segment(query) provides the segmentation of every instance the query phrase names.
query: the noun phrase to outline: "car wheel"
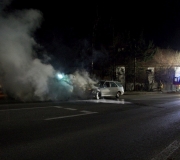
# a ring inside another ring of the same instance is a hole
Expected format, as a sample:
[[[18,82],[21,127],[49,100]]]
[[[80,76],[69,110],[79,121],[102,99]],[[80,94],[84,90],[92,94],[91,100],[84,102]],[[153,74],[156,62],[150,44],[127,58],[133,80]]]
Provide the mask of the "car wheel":
[[[121,94],[121,92],[119,90],[116,94],[116,98],[120,98]]]
[[[96,99],[100,99],[101,97],[101,96],[100,92],[97,92],[96,95]]]

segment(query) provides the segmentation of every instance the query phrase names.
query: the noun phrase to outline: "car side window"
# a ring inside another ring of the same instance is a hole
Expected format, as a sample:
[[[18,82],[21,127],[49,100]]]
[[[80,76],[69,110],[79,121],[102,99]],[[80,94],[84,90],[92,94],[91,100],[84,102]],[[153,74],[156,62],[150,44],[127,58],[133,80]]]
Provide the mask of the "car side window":
[[[111,87],[117,87],[117,86],[114,82],[110,82]]]
[[[104,87],[110,87],[110,83],[109,82],[105,82]]]

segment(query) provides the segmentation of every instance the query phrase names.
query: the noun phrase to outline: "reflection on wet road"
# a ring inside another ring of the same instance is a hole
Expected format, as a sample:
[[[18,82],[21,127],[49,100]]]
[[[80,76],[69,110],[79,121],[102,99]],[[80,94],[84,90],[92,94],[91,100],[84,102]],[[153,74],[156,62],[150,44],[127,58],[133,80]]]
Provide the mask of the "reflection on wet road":
[[[132,102],[125,101],[124,99],[115,99],[117,100],[109,99],[100,99],[98,100],[94,99],[90,99],[88,100],[80,100],[70,101],[73,102],[85,102],[98,103],[110,103],[114,104],[112,103],[117,104],[127,104]]]

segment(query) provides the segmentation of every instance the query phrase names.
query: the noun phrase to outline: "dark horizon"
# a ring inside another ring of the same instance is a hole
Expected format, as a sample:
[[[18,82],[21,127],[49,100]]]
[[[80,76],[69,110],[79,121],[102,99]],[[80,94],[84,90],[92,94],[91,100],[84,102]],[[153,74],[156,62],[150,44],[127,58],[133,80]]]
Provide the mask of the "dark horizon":
[[[37,9],[41,11],[43,15],[43,21],[41,27],[37,33],[38,37],[42,42],[47,39],[52,39],[53,35],[56,39],[65,40],[66,42],[81,39],[88,39],[92,36],[93,28],[96,23],[98,28],[97,33],[98,33],[103,29],[106,31],[110,31],[113,26],[117,32],[118,31],[122,32],[129,31],[133,34],[139,34],[143,31],[146,40],[152,40],[157,47],[166,48],[170,48],[176,50],[180,50],[180,31],[180,13],[179,9],[180,5],[180,2],[174,1],[165,1],[162,3],[158,3],[154,1],[144,2],[136,2],[126,1],[118,3],[111,3],[103,2],[105,3],[81,2],[80,4],[76,2],[63,2],[59,3],[53,0],[50,2],[37,3],[37,1],[30,1],[14,0],[8,8],[8,10],[21,9],[31,9],[29,8]]]

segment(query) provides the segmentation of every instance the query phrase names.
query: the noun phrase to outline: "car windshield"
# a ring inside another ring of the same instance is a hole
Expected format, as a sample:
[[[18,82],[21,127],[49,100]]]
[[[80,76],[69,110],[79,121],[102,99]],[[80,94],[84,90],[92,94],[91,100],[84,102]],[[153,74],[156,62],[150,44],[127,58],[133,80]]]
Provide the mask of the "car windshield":
[[[116,82],[116,84],[120,87],[122,87],[122,84],[120,82]]]

